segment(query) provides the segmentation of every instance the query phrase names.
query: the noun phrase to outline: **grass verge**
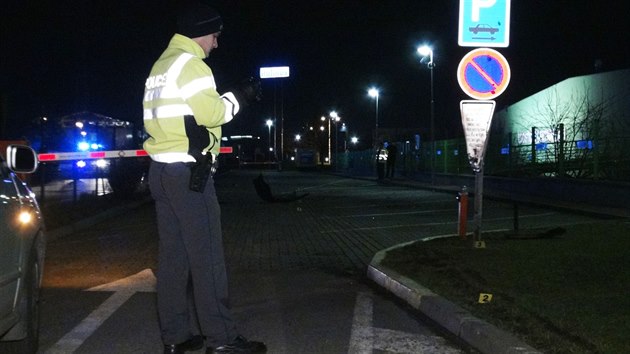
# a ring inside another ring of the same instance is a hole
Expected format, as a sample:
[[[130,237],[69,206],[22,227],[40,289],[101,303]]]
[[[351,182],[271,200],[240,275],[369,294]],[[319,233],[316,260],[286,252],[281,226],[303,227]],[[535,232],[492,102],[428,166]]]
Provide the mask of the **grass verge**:
[[[387,252],[382,264],[410,278],[462,307],[478,317],[521,338],[525,342],[546,353],[630,353],[630,232],[630,222],[626,220],[608,221],[567,227],[565,233],[553,237],[520,239],[508,238],[505,233],[481,234],[487,248],[474,249],[471,242],[453,238],[413,243]],[[479,303],[481,293],[493,295],[491,302]]]

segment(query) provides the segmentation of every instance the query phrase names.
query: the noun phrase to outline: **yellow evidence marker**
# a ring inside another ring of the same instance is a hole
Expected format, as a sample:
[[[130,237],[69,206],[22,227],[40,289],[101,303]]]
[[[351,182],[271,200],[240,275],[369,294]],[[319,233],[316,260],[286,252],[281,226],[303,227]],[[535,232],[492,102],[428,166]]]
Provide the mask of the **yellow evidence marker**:
[[[491,302],[492,300],[493,295],[492,294],[484,293],[480,293],[478,301],[478,303],[483,304]]]

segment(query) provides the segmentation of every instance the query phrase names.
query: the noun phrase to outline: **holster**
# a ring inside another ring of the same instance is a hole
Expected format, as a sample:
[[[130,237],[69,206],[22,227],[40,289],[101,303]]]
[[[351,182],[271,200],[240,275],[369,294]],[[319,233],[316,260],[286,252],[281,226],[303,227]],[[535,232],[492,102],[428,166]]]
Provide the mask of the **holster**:
[[[208,153],[205,155],[201,155],[201,157],[197,159],[197,162],[191,166],[191,173],[190,180],[189,189],[193,191],[203,193],[209,177],[213,175],[216,171],[217,167],[217,161],[213,154]]]

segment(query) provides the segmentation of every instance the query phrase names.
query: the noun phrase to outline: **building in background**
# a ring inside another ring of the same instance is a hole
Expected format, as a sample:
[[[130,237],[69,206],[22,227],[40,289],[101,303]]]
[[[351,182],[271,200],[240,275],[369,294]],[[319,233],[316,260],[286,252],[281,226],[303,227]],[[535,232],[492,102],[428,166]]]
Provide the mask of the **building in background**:
[[[489,145],[495,147],[503,155],[509,155],[509,165],[537,164],[542,167],[546,163],[548,168],[538,168],[539,172],[549,175],[565,175],[577,177],[610,178],[616,179],[626,175],[630,171],[621,171],[615,165],[628,159],[623,152],[630,142],[630,69],[625,69],[569,78],[505,108],[495,113],[491,138],[496,143]]]

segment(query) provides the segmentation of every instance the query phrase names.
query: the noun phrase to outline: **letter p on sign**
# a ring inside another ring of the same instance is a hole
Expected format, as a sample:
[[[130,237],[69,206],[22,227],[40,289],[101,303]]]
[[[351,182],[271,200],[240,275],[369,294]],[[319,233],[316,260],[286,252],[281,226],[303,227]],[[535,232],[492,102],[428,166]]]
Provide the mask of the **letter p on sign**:
[[[495,5],[496,4],[496,0],[472,0],[472,16],[471,20],[474,22],[479,22],[480,18],[480,12],[481,8],[489,8]]]

